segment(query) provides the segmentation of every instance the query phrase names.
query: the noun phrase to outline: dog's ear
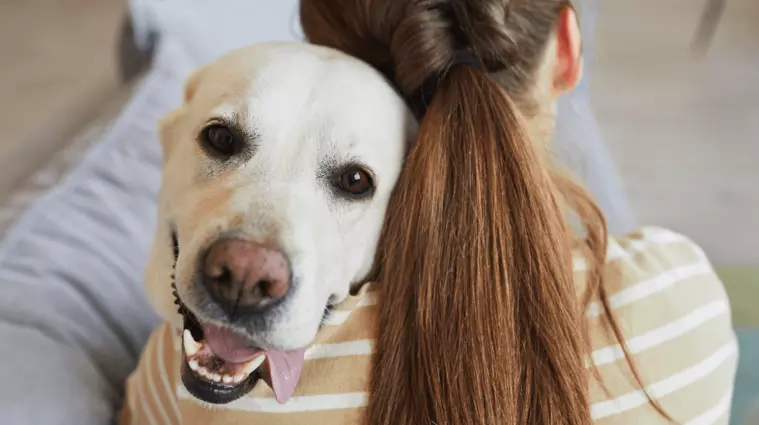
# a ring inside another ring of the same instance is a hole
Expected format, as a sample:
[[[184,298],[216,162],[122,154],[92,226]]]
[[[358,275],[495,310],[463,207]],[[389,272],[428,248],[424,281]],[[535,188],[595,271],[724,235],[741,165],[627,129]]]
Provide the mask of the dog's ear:
[[[183,106],[170,112],[165,115],[159,120],[158,129],[159,139],[163,148],[164,164],[170,155],[173,146],[178,138],[179,123],[187,107]]]
[[[179,135],[179,126],[181,119],[185,114],[186,109],[194,96],[198,86],[202,78],[204,68],[200,68],[191,74],[187,80],[184,87],[184,94],[183,105],[179,108],[172,111],[163,116],[159,121],[159,138],[163,149],[164,157],[164,162],[168,158],[173,146]]]
[[[203,77],[206,66],[203,66],[192,73],[188,78],[185,84],[184,89],[184,103],[186,104],[190,102],[194,96],[197,89]]]

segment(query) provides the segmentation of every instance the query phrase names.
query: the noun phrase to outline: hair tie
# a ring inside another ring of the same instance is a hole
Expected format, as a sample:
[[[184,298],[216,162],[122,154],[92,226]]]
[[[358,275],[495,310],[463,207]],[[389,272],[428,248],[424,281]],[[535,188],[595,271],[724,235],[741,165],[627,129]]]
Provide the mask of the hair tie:
[[[477,55],[468,50],[457,50],[454,54],[452,58],[448,67],[449,68],[459,64],[468,64],[481,69],[485,69],[483,62]]]
[[[450,69],[457,65],[466,64],[482,70],[486,69],[481,59],[469,50],[457,50],[452,57],[449,63],[439,72],[434,73],[426,78],[422,85],[410,95],[406,97],[407,103],[416,117],[419,121],[424,116],[427,110],[429,102],[431,101],[440,82],[445,76]]]

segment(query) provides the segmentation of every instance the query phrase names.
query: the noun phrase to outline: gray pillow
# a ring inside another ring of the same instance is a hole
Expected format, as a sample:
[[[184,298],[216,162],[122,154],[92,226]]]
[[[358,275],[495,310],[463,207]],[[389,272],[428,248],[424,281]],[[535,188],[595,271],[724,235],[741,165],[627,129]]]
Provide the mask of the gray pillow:
[[[144,342],[158,320],[142,296],[141,275],[154,225],[154,205],[160,178],[160,155],[156,132],[156,118],[172,108],[181,97],[182,76],[168,68],[159,67],[146,77],[130,102],[108,132],[84,157],[79,165],[54,189],[33,203],[0,242],[0,375],[0,412],[3,424],[109,424],[121,402],[124,380],[134,367]]]

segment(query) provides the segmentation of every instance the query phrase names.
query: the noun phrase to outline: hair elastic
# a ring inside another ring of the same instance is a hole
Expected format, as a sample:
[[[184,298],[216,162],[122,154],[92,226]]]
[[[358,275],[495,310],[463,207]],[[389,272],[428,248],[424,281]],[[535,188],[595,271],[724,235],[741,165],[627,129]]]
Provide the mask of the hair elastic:
[[[469,50],[456,50],[448,64],[439,72],[434,73],[425,79],[422,85],[414,92],[410,95],[406,97],[406,101],[417,119],[421,120],[427,110],[429,102],[431,101],[440,82],[446,75],[449,70],[455,66],[465,64],[482,70],[486,69],[481,59]]]

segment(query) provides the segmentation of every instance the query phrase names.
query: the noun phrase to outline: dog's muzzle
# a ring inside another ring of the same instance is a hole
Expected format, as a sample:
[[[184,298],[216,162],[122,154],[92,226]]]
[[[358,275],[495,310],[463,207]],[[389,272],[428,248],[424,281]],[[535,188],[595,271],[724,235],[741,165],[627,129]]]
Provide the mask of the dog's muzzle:
[[[215,303],[233,320],[240,316],[263,314],[283,300],[291,287],[291,275],[290,266],[285,255],[279,249],[250,241],[238,239],[221,239],[212,244],[204,256],[200,267],[202,283]]]
[[[284,403],[290,398],[300,375],[306,348],[291,351],[267,350],[256,347],[247,337],[225,326],[208,322],[196,315],[182,302],[172,276],[172,284],[179,312],[184,317],[184,329],[182,333],[183,360],[181,370],[182,381],[188,391],[201,400],[215,404],[224,404],[239,398],[251,391],[261,377],[273,388],[277,401]],[[287,259],[281,251],[267,246],[239,239],[220,239],[212,244],[203,256],[199,268],[200,280],[214,303],[228,316],[228,324],[236,320],[265,315],[283,300],[290,291],[292,274]],[[175,265],[179,255],[177,239],[174,233],[175,255]]]

